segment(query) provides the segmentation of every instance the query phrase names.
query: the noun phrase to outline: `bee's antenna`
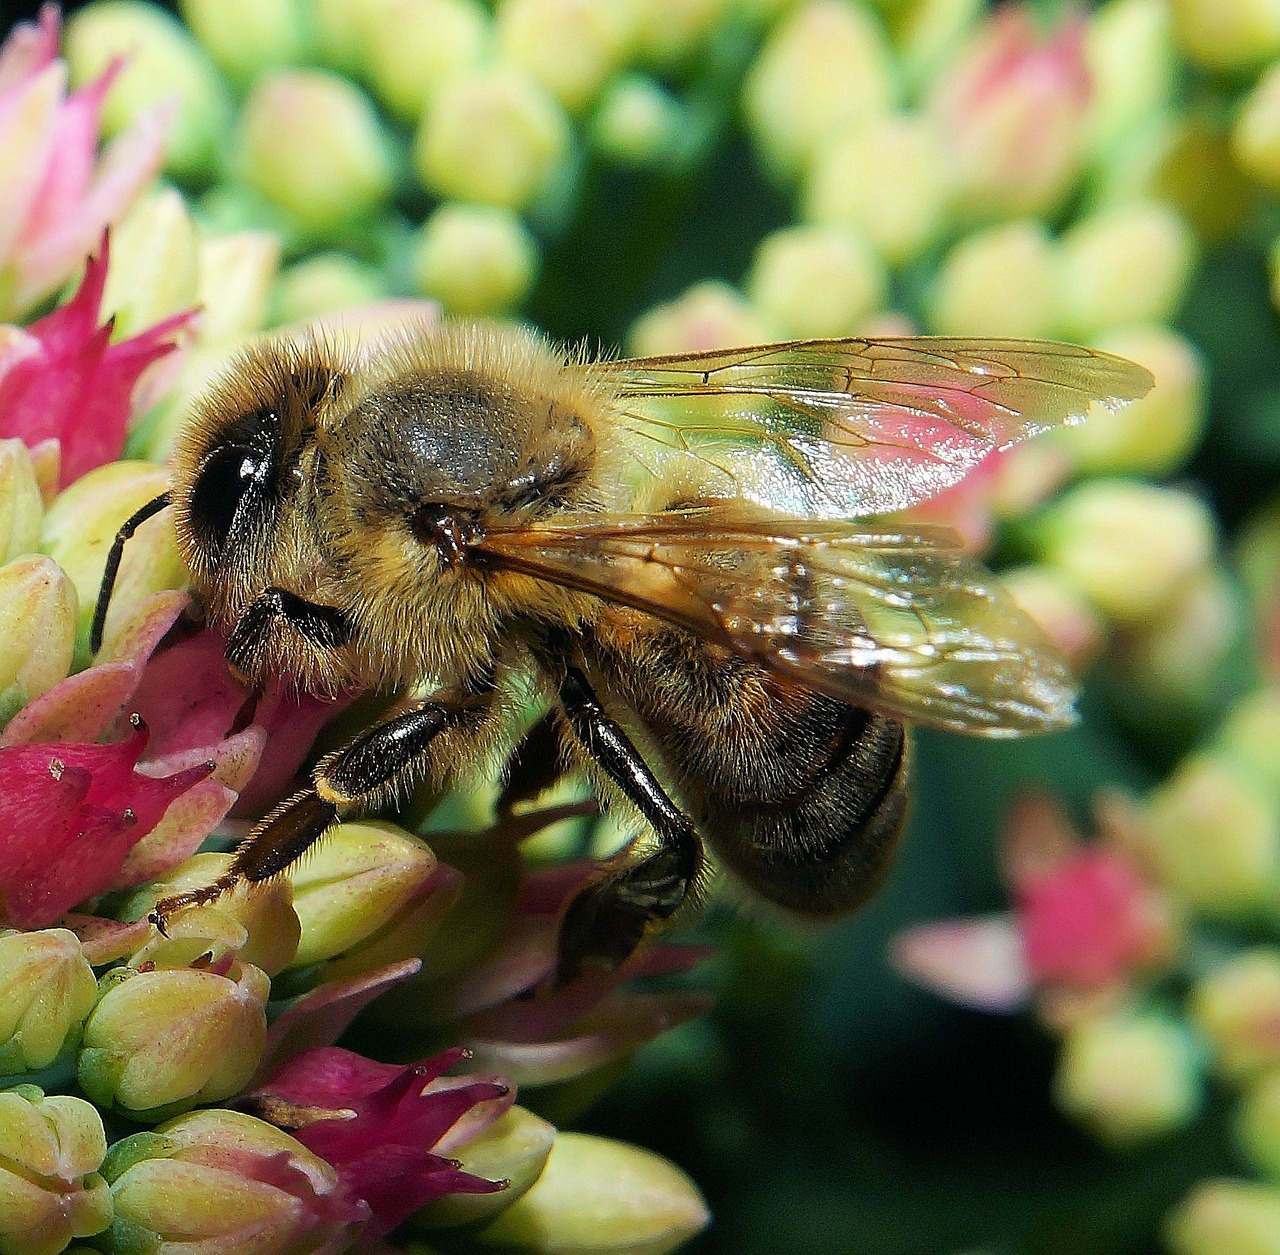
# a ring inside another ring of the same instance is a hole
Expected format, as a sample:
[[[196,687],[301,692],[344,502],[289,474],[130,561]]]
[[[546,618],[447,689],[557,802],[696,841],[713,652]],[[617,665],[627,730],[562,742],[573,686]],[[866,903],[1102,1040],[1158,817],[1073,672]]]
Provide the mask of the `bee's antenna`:
[[[169,491],[165,491],[142,506],[121,525],[116,535],[106,561],[92,623],[89,642],[91,653],[96,654],[101,646],[104,626],[112,592],[122,558],[125,543],[132,537],[139,526],[171,504],[171,495]]]

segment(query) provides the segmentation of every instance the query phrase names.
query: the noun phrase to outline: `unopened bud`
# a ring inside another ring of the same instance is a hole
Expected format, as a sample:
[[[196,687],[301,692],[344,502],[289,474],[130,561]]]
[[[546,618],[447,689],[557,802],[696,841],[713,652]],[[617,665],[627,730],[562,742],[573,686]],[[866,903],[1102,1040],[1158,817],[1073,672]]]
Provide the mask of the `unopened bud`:
[[[1196,1115],[1202,1099],[1200,1080],[1194,1062],[1194,1052],[1186,1030],[1179,1023],[1152,1015],[1137,1015],[1127,1011],[1095,1015],[1074,1025],[1067,1033],[1055,1083],[1055,1098],[1062,1109],[1112,1144],[1126,1146],[1143,1142],[1188,1124]]]
[[[339,957],[342,973],[363,970],[359,955],[380,941],[384,933],[394,930],[405,913],[416,911],[432,893],[439,864],[429,846],[390,822],[342,823],[332,830],[312,855],[285,872],[294,889],[294,907],[301,923],[301,938],[292,966],[296,969]],[[432,931],[439,915],[432,915],[425,924]],[[411,946],[395,957],[402,958],[418,951]]]
[[[572,113],[581,111],[596,97],[608,79],[621,65],[629,49],[636,20],[632,0],[507,0],[498,11],[496,21],[499,56],[526,71]]]
[[[74,654],[78,615],[78,602],[75,590],[67,576],[55,562],[38,554],[17,558],[0,568],[0,723],[69,674]]]
[[[631,73],[618,77],[605,88],[591,120],[591,138],[596,148],[619,163],[635,166],[657,165],[682,159],[689,149],[690,131],[696,127],[686,107],[657,80],[647,75]]]
[[[788,13],[772,31],[748,75],[744,88],[744,108],[749,128],[766,163],[787,179],[804,171],[822,143],[891,109],[897,93],[891,53],[885,31],[869,9],[827,0],[808,0]]]
[[[934,240],[943,223],[949,190],[940,138],[933,124],[922,115],[884,113],[858,127],[838,133],[816,150],[803,191],[803,215],[811,221],[860,229],[891,264],[900,265],[913,259]]]
[[[1241,166],[1253,177],[1273,191],[1280,190],[1280,63],[1276,63],[1261,76],[1246,98],[1235,123],[1232,134],[1232,149]]]
[[[492,206],[447,203],[437,208],[422,226],[417,238],[412,261],[417,292],[439,300],[448,313],[472,317],[499,315],[519,306],[531,287],[538,269],[539,253],[537,242],[517,215],[508,210]]]
[[[1240,763],[1273,789],[1275,797],[1280,800],[1280,733],[1280,685],[1273,684],[1257,689],[1245,697],[1232,709],[1215,738],[1216,747],[1227,757]]]
[[[983,0],[905,0],[888,9],[886,15],[899,64],[910,88],[917,92],[932,82],[976,24],[984,9]]]
[[[225,976],[208,970],[118,970],[103,979],[103,994],[87,1022],[78,1062],[80,1087],[101,1107],[114,1108],[139,1121],[157,1120],[200,1103],[213,1103],[240,1090],[258,1067],[266,1040],[265,1002],[270,988],[267,976],[253,965],[235,963]]]
[[[1062,285],[1062,330],[1074,339],[1091,340],[1103,332],[1137,323],[1159,323],[1169,320],[1179,309],[1194,269],[1196,246],[1189,226],[1174,209],[1155,201],[1136,201],[1079,219],[1063,238],[1061,245]]]
[[[108,1248],[115,1255],[138,1250],[165,1250],[180,1233],[182,1250],[190,1255],[255,1255],[346,1250],[367,1213],[341,1198],[337,1171],[282,1130],[244,1113],[210,1108],[178,1117],[154,1131],[135,1135],[114,1144],[103,1168],[114,1199],[115,1219]]]
[[[1019,605],[1041,628],[1074,670],[1081,671],[1096,654],[1103,640],[1104,628],[1096,611],[1071,583],[1053,569],[1042,565],[1029,565],[1001,571],[1000,579]]]
[[[261,330],[266,322],[268,302],[280,259],[280,241],[274,234],[261,231],[244,231],[231,234],[207,237],[200,240],[198,256],[199,272],[198,301],[201,308],[201,340],[206,347],[224,344],[244,335]]]
[[[853,334],[885,302],[889,279],[883,262],[863,236],[853,229],[834,226],[796,226],[777,230],[763,239],[758,247],[746,283],[748,297],[790,338],[831,337]]]
[[[1247,919],[1272,913],[1280,880],[1280,813],[1264,781],[1255,778],[1246,768],[1217,752],[1201,752],[1185,760],[1170,778],[1151,795],[1147,816],[1155,859],[1163,880],[1201,913],[1214,918]]]
[[[180,193],[169,187],[136,203],[114,229],[111,238],[111,258],[103,300],[103,314],[115,316],[115,334],[129,336],[197,304],[198,260],[198,230]]]
[[[455,1153],[465,1171],[488,1180],[505,1180],[510,1184],[500,1193],[449,1195],[427,1206],[410,1221],[411,1228],[422,1231],[481,1222],[506,1209],[529,1190],[542,1174],[556,1138],[556,1127],[518,1105],[512,1107],[481,1133],[457,1147]]]
[[[43,509],[43,499],[30,453],[24,442],[18,439],[1,439],[0,444],[0,564],[38,549]]]
[[[1097,339],[1097,347],[1127,358],[1151,370],[1155,382],[1151,392],[1120,409],[1066,429],[1060,438],[1082,470],[1094,473],[1128,473],[1165,474],[1179,468],[1201,439],[1207,418],[1207,390],[1203,360],[1192,343],[1167,326],[1148,325],[1114,331]]]
[[[636,53],[642,61],[662,67],[685,60],[714,36],[729,6],[730,0],[642,0],[635,8],[634,18],[635,22],[634,34]],[[751,0],[757,4],[767,4],[771,0]]]
[[[166,169],[184,177],[208,177],[216,167],[218,149],[230,123],[232,108],[228,89],[207,56],[183,25],[158,6],[138,0],[97,0],[69,18],[63,42],[73,81],[84,84],[97,78],[115,58],[124,58],[124,67],[107,100],[103,115],[103,130],[109,135],[124,131],[139,113],[172,98],[179,102],[166,145]]]
[[[1260,947],[1236,954],[1199,980],[1192,990],[1188,1004],[1192,1020],[1212,1050],[1216,1069],[1228,1077],[1238,1079],[1255,1076],[1280,1064],[1280,950]]]
[[[1280,1255],[1280,1189],[1255,1182],[1215,1178],[1201,1181],[1166,1219],[1165,1228],[1168,1247],[1173,1255]]]
[[[414,165],[425,186],[437,196],[521,209],[549,187],[557,171],[567,159],[572,132],[565,112],[544,88],[517,69],[499,64],[454,75],[441,87],[418,132],[414,148]]]
[[[1039,222],[1028,220],[1014,222],[970,235],[955,246],[942,263],[929,298],[928,311],[931,329],[939,334],[1009,336],[1035,338],[1051,334],[1057,324],[1060,280],[1057,247]]]
[[[656,307],[639,317],[632,326],[628,341],[636,355],[675,353],[766,343],[780,337],[761,312],[747,302],[735,288],[721,282],[707,281],[693,286],[673,301]]]
[[[345,253],[321,252],[298,261],[281,272],[272,288],[270,321],[274,326],[308,321],[318,316],[373,301],[383,295],[383,284],[379,273],[367,264]]]
[[[98,467],[78,479],[59,495],[44,514],[42,546],[74,584],[80,608],[80,632],[85,640],[97,600],[107,555],[119,527],[135,510],[169,488],[169,473],[165,468],[141,462],[115,462]],[[131,608],[155,592],[182,587],[190,577],[177,552],[172,525],[166,515],[144,522],[126,548],[111,599],[106,635],[110,638],[112,627]]]
[[[249,185],[307,230],[323,235],[369,214],[390,194],[393,175],[389,145],[371,101],[355,86],[338,76],[319,70],[289,70],[259,80],[245,103],[238,127],[241,172]]]
[[[476,1236],[479,1244],[541,1255],[590,1249],[600,1255],[643,1251],[648,1255],[666,1255],[702,1229],[710,1219],[706,1204],[692,1182],[672,1163],[649,1151],[600,1137],[559,1132],[545,1168],[534,1187]]]
[[[1121,622],[1150,621],[1166,607],[1181,584],[1211,559],[1215,541],[1213,518],[1203,503],[1185,491],[1121,479],[1099,480],[1082,483],[1061,498],[1042,518],[1038,537],[1043,560],[1063,571],[1104,614]]]
[[[1106,150],[1130,135],[1165,106],[1172,94],[1176,64],[1173,46],[1171,18],[1166,0],[1111,0],[1092,13],[1085,39],[1085,58],[1092,90],[1089,108],[1089,128],[1095,150]]]
[[[409,124],[419,120],[444,81],[479,64],[491,40],[491,19],[478,0],[383,0],[368,6],[363,16],[362,65],[374,95],[394,114]]]
[[[99,1172],[106,1152],[106,1138],[100,1116],[88,1102],[68,1095],[43,1095],[38,1088],[25,1085],[0,1093],[0,1246],[14,1255],[57,1255],[76,1237],[87,1237],[103,1232],[112,1220],[112,1202],[109,1187]]]
[[[97,982],[77,937],[66,928],[0,934],[0,1075],[9,1076],[38,1071],[57,1061],[76,1040],[80,1028],[97,999]]]
[[[180,0],[180,10],[182,17],[216,64],[236,84],[244,87],[263,72],[298,63],[303,57],[307,46],[305,0]]]
[[[1179,45],[1190,59],[1210,68],[1222,70],[1238,70],[1262,64],[1280,54],[1280,5],[1274,0],[1172,0],[1175,34]]]

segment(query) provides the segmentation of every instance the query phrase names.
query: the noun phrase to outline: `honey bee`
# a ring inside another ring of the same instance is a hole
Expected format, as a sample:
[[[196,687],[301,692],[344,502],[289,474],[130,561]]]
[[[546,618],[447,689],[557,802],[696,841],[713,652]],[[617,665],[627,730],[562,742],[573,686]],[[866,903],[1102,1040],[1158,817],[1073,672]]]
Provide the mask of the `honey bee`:
[[[593,360],[511,327],[447,324],[405,327],[364,352],[317,334],[269,339],[244,352],[195,408],[174,453],[171,488],[123,524],[110,556],[91,636],[96,651],[122,546],[142,520],[172,505],[179,548],[207,622],[227,633],[226,658],[255,687],[277,674],[314,693],[357,687],[418,695],[315,765],[308,784],[257,823],[217,882],[159,902],[155,919],[281,872],[344,816],[381,805],[411,781],[440,785],[512,748],[512,710],[535,694],[569,764],[588,767],[603,797],[638,811],[646,830],[570,901],[560,926],[559,979],[592,965],[614,968],[703,889],[710,849],[754,895],[804,917],[842,916],[875,889],[904,825],[911,773],[909,723],[997,737],[1051,731],[1073,722],[1074,685],[1061,659],[1005,590],[942,529],[867,520],[905,509],[958,482],[993,450],[1145,394],[1153,381],[1143,368],[1101,352],[1052,342],[927,338],[815,340],[629,360]]]

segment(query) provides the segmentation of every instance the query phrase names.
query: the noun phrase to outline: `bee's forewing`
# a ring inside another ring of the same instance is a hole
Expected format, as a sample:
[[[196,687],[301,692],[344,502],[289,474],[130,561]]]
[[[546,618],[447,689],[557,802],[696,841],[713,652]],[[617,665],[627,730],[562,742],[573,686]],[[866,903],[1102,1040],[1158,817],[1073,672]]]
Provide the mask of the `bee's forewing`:
[[[947,729],[998,735],[1052,730],[1074,722],[1074,685],[1065,666],[1040,631],[985,569],[961,552],[951,534],[940,529],[903,530],[759,517],[758,512],[729,503],[719,507],[653,515],[580,515],[545,525],[492,529],[476,546],[488,561],[649,613],[750,658],[779,675],[848,703]]]
[[[720,496],[739,496],[784,512],[816,518],[857,517],[903,510],[958,482],[987,455],[1038,432],[1082,420],[1095,404],[1112,409],[1147,392],[1154,381],[1143,367],[1101,351],[1048,341],[924,337],[809,341],[586,365],[618,399],[619,420],[634,438],[640,456],[653,444],[696,458],[710,474],[709,491]]]

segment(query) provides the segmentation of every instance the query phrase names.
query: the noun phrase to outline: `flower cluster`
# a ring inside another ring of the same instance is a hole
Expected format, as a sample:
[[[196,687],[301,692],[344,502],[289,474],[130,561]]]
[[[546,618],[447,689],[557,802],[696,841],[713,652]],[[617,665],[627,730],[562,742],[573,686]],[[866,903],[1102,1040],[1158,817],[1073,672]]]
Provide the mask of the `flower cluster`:
[[[397,318],[528,316],[569,341],[602,336],[643,354],[795,338],[911,334],[1071,338],[1149,367],[1156,387],[1124,411],[995,455],[914,514],[1005,560],[1002,579],[1086,680],[1088,730],[1100,727],[1091,839],[1044,789],[1012,804],[999,844],[1008,911],[910,927],[893,946],[898,967],[933,990],[986,1011],[1030,1011],[1062,1043],[1054,1097],[1061,1109],[1120,1151],[1199,1127],[1209,1093],[1230,1095],[1244,1162],[1198,1184],[1168,1217],[1162,1240],[1177,1255],[1280,1251],[1280,512],[1275,379],[1254,378],[1239,404],[1208,364],[1276,363],[1261,291],[1280,306],[1280,241],[1267,252],[1280,185],[1280,25],[1274,0],[1106,0],[1090,10],[956,0],[187,0],[90,0],[64,23],[52,4],[0,46],[0,437],[0,1248],[53,1255],[81,1238],[110,1253],[174,1243],[197,1251],[506,1250],[671,1251],[707,1223],[706,1204],[679,1168],[638,1147],[556,1128],[599,1095],[639,1047],[709,1007],[684,976],[707,948],[656,943],[619,970],[553,985],[556,923],[566,903],[631,830],[593,814],[573,779],[512,807],[489,786],[413,801],[397,819],[343,824],[287,876],[176,916],[163,936],[145,918],[157,899],[216,879],[235,840],[382,699],[354,692],[320,700],[277,681],[250,695],[190,608],[169,522],[146,521],[126,548],[97,656],[88,632],[109,545],[121,521],[168,486],[165,463],[191,400],[240,344],[262,330],[321,318],[356,339]],[[741,1113],[710,1029],[671,1039],[707,1066],[684,1094],[715,1093],[715,1114],[688,1139],[708,1154]],[[1216,468],[1200,450],[1213,400],[1232,504],[1222,523],[1187,477]],[[771,983],[753,970],[738,1004],[767,1056]],[[1234,330],[1210,335],[1201,308],[1217,294]]]

